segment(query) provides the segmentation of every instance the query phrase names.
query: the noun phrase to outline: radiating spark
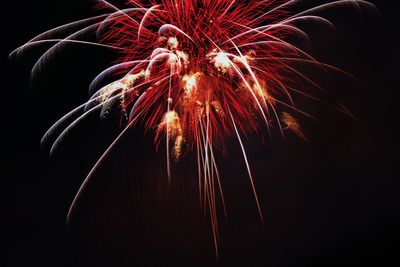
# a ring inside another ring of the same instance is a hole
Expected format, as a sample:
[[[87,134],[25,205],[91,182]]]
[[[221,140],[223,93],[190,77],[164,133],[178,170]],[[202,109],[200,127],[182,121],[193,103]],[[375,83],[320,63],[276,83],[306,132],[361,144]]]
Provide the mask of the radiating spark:
[[[46,142],[60,128],[65,127],[52,146],[51,153],[61,142],[64,136],[86,116],[99,110],[105,115],[117,102],[130,127],[141,121],[147,130],[156,129],[156,144],[165,143],[167,158],[167,175],[171,180],[170,154],[177,162],[186,151],[196,150],[199,196],[203,212],[209,215],[216,253],[218,257],[218,195],[221,200],[225,216],[227,215],[216,157],[221,150],[225,151],[225,140],[233,136],[239,141],[259,215],[262,219],[262,208],[257,193],[245,148],[245,137],[262,132],[265,126],[269,132],[271,127],[277,126],[283,134],[283,129],[291,130],[302,139],[307,141],[298,119],[287,110],[314,120],[318,119],[296,107],[291,93],[318,100],[318,98],[302,90],[304,83],[325,92],[310,76],[303,73],[296,63],[305,64],[326,71],[344,72],[327,64],[321,63],[292,41],[296,37],[309,43],[310,39],[305,31],[297,27],[297,22],[306,21],[322,26],[335,27],[330,21],[318,14],[333,7],[373,8],[373,4],[360,0],[338,0],[305,9],[300,6],[301,0],[282,1],[278,0],[193,0],[189,1],[163,0],[130,0],[122,9],[107,1],[101,0],[99,6],[107,10],[106,14],[63,25],[41,34],[11,53],[19,54],[29,48],[43,44],[56,43],[41,56],[31,71],[35,75],[64,45],[81,44],[117,51],[119,57],[116,63],[96,76],[90,87],[90,100],[64,116],[44,136],[42,142]],[[97,87],[104,79],[114,75],[123,75],[101,88]],[[85,36],[94,32],[98,42],[84,40]],[[92,174],[108,152],[108,149],[90,173]],[[65,38],[59,39],[59,35],[63,30],[67,33]],[[298,11],[291,12],[291,7],[297,7]],[[350,114],[342,105],[340,110]]]

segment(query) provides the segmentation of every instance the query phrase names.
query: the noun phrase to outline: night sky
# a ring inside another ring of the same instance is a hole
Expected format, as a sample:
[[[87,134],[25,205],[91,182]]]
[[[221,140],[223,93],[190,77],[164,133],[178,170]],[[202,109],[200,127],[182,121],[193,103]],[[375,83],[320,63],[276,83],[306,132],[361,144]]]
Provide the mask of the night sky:
[[[66,218],[69,207],[78,189],[93,165],[119,132],[119,112],[111,113],[108,119],[101,121],[96,113],[70,133],[50,158],[48,145],[40,146],[41,137],[55,121],[88,98],[88,86],[93,78],[115,58],[111,51],[80,46],[69,46],[46,65],[35,79],[30,80],[30,70],[45,48],[35,48],[16,58],[7,57],[11,51],[47,29],[95,14],[91,0],[38,1],[10,1],[2,3],[1,56],[2,127],[1,193],[2,201],[0,266],[217,266],[212,239],[208,217],[204,217],[199,206],[195,158],[189,154],[173,165],[174,177],[171,186],[167,181],[164,151],[156,152],[153,143],[154,133],[145,133],[140,127],[131,129],[101,165],[80,199],[67,228]],[[260,222],[237,140],[228,140],[229,154],[218,158],[228,211],[228,218],[220,217],[220,254],[218,266],[390,266],[399,265],[400,212],[399,207],[398,152],[396,95],[400,82],[399,26],[394,1],[375,1],[380,13],[335,11],[330,14],[337,27],[336,33],[305,25],[313,42],[312,53],[320,61],[335,65],[355,75],[358,82],[339,75],[316,77],[335,99],[345,104],[357,118],[357,124],[344,116],[336,115],[327,107],[304,103],[314,114],[328,122],[333,130],[303,119],[302,123],[310,142],[305,142],[289,132],[284,141],[277,132],[270,137],[251,136],[245,141],[264,216],[264,223]]]

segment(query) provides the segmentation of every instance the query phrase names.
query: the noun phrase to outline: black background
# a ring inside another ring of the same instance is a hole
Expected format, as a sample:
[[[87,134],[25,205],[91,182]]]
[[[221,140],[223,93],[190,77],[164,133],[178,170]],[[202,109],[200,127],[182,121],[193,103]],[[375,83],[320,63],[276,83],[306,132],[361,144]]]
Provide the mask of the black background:
[[[83,197],[68,229],[65,222],[69,206],[80,184],[95,162],[118,132],[117,118],[101,122],[94,116],[69,135],[50,160],[47,147],[40,147],[40,140],[44,132],[61,116],[88,98],[87,87],[93,77],[107,65],[113,54],[104,50],[69,46],[45,67],[36,80],[30,81],[30,68],[44,49],[33,49],[17,59],[7,57],[12,50],[47,29],[94,14],[91,1],[41,1],[13,1],[2,3],[1,44],[1,100],[2,126],[1,195],[4,199],[1,220],[1,266],[119,266],[168,265],[203,266],[216,264],[207,218],[202,217],[198,204],[194,161],[189,155],[174,167],[176,174],[171,187],[166,183],[164,153],[155,154],[150,135],[144,135],[140,129],[132,130],[103,165]],[[358,126],[341,123],[339,119],[333,119],[332,126],[340,126],[343,138],[312,124],[309,128],[310,142],[305,143],[290,135],[284,142],[277,136],[261,147],[256,137],[246,142],[265,217],[264,225],[259,221],[242,162],[237,145],[233,140],[228,157],[219,159],[228,207],[228,220],[220,219],[221,243],[219,266],[377,266],[398,265],[399,214],[397,149],[396,130],[398,122],[396,92],[400,85],[397,16],[394,1],[375,1],[380,14],[368,13],[354,15],[350,12],[336,13],[338,35],[314,31],[314,54],[321,60],[343,68],[359,78],[357,83],[333,78],[328,85],[335,96],[348,105],[358,119]]]

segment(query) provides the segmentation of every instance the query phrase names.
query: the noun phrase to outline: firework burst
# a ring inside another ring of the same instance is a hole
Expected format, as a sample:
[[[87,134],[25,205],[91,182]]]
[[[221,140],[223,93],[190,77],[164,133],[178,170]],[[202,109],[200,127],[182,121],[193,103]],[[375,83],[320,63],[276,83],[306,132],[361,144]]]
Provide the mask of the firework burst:
[[[307,34],[296,25],[300,22],[307,21],[329,27],[334,27],[330,21],[318,15],[322,11],[335,7],[373,8],[373,4],[358,0],[331,1],[301,11],[291,12],[293,7],[299,7],[300,0],[285,1],[281,0],[248,1],[240,0],[163,0],[137,1],[131,0],[121,7],[105,1],[99,1],[97,7],[105,12],[101,15],[70,23],[50,30],[34,38],[12,53],[19,53],[30,47],[46,43],[56,43],[45,52],[33,67],[32,74],[35,75],[60,47],[68,43],[90,45],[116,50],[119,60],[96,77],[90,86],[92,98],[66,115],[50,128],[41,141],[46,142],[56,129],[64,128],[52,146],[51,152],[56,148],[66,134],[88,114],[101,110],[101,117],[117,104],[127,122],[126,127],[99,160],[88,177],[95,169],[129,127],[139,124],[149,130],[155,131],[155,146],[165,145],[168,179],[172,179],[171,160],[178,161],[186,151],[193,151],[197,156],[200,202],[205,212],[210,216],[215,246],[218,255],[217,196],[220,196],[223,208],[226,213],[222,187],[216,161],[216,151],[226,151],[225,140],[232,135],[239,142],[261,221],[263,217],[242,137],[277,128],[284,136],[284,130],[290,130],[303,139],[307,138],[295,116],[299,114],[316,119],[296,106],[291,95],[300,93],[306,97],[314,97],[301,91],[300,83],[307,83],[316,88],[320,87],[291,63],[298,62],[326,70],[341,71],[333,67],[319,62],[299,47],[289,41],[295,37],[305,42],[309,41]],[[77,29],[63,39],[51,39],[57,33]],[[112,83],[98,88],[102,80],[109,76],[117,78]],[[98,42],[85,41],[84,36],[95,33]],[[71,207],[72,211],[79,193],[86,183],[86,178]]]

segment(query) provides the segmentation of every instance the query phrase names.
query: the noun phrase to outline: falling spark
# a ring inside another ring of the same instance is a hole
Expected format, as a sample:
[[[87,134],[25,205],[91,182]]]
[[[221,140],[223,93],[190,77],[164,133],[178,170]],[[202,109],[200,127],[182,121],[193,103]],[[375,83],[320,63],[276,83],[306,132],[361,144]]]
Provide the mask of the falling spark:
[[[286,112],[283,112],[282,115],[282,120],[286,126],[285,128],[290,130],[298,136],[305,141],[308,141],[307,137],[305,135],[302,130],[300,125],[294,117],[290,114]]]

